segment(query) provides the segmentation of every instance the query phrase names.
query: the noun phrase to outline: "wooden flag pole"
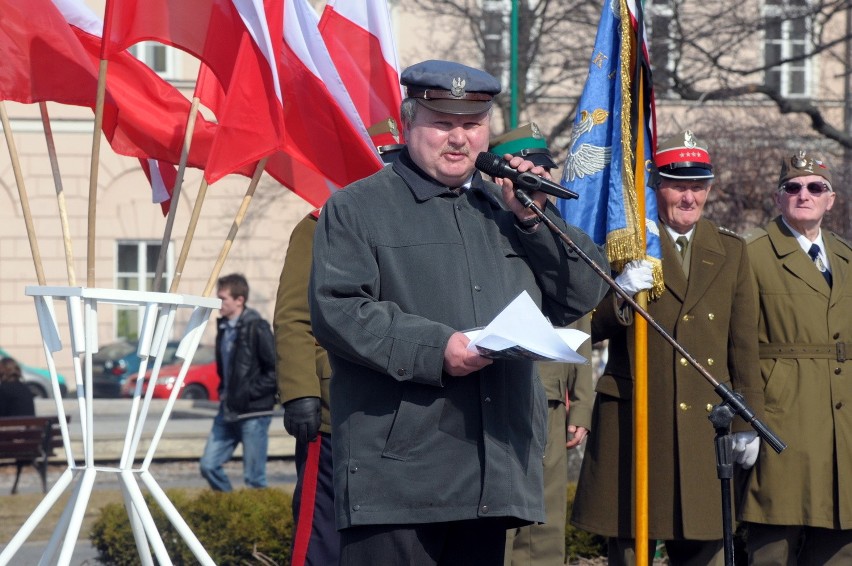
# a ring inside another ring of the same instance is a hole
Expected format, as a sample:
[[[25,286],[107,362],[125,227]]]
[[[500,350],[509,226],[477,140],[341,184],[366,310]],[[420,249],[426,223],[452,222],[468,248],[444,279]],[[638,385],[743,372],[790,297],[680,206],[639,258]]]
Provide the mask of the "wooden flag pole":
[[[184,267],[188,258],[188,254],[201,211],[206,195],[208,184],[206,180],[202,178],[197,197],[186,232],[169,291],[171,293],[176,293],[178,288]]]
[[[181,155],[175,183],[172,192],[169,210],[158,257],[153,287],[153,291],[158,291],[161,286],[167,253],[182,188],[183,179],[192,141],[200,100],[197,96],[192,99],[190,111],[188,115]]]
[[[216,263],[213,269],[202,296],[209,296],[212,292],[231,247],[248,208],[266,164],[268,157],[264,157],[258,163],[248,188],[233,222],[229,233],[226,239]]]
[[[96,228],[96,207],[100,144],[101,140],[106,82],[107,60],[100,59],[95,115],[90,166],[90,175],[88,209],[87,256],[87,287],[95,287],[95,272],[96,250],[95,242]]]
[[[42,263],[34,228],[30,207],[22,173],[17,149],[14,140],[4,101],[0,100],[0,118],[7,144],[20,199],[22,212],[25,224],[35,268],[38,283],[43,287],[46,283]]]
[[[48,151],[49,158],[56,191],[60,222],[62,231],[68,281],[69,286],[76,286],[76,277],[73,260],[73,248],[68,219],[67,208],[64,190],[60,174],[57,155],[46,103],[42,100],[39,105]]]

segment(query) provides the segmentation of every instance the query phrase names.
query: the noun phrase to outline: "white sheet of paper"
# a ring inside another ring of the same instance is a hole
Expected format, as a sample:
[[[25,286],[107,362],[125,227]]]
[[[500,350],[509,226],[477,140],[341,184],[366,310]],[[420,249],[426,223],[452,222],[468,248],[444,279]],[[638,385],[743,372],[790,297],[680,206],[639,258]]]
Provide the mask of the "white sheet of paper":
[[[555,329],[546,319],[528,293],[524,291],[517,297],[484,328],[470,331],[465,333],[471,340],[467,348],[475,352],[480,347],[495,351],[501,351],[518,346],[548,360],[575,363],[586,363],[586,359],[575,351],[590,335],[575,329]]]

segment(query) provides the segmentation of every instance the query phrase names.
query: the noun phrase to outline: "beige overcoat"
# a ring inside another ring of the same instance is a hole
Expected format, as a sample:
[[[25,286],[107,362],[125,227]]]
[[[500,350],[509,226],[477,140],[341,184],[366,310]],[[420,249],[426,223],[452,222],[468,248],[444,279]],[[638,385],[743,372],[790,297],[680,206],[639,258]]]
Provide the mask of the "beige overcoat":
[[[852,352],[852,251],[848,242],[823,229],[823,234],[833,278],[831,289],[779,217],[749,237],[749,254],[756,282],[760,309],[759,336],[761,351],[761,374],[765,387],[765,421],[789,447],[779,455],[764,446],[749,478],[742,516],[747,521],[783,525],[807,525],[826,528],[852,529],[852,364],[845,360]]]

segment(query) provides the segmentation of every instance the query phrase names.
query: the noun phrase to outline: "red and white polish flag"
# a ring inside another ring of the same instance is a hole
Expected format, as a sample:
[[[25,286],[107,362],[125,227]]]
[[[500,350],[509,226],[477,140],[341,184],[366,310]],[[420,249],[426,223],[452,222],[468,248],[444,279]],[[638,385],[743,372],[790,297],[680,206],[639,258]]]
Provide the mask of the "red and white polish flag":
[[[95,109],[101,40],[102,21],[80,0],[30,0],[24,1],[0,0],[0,80],[0,98],[25,103],[49,101]],[[115,152],[128,156],[177,163],[181,152],[186,119],[190,106],[189,101],[175,88],[126,51],[115,54],[109,69],[109,78],[104,106],[103,132]],[[200,117],[196,127],[188,165],[203,168],[217,126]]]
[[[399,113],[402,94],[399,78],[400,71],[397,50],[393,35],[387,0],[364,0],[356,2],[349,0],[328,0],[319,23],[319,28],[330,55],[365,125],[371,126],[390,117],[400,123]]]
[[[219,123],[215,138],[206,159],[205,178],[211,184],[223,177],[276,151],[280,145],[282,125],[281,97],[276,56],[282,43],[282,0],[107,0],[104,28],[103,57],[112,60],[115,54],[139,41],[152,40],[184,50],[200,59],[213,73],[224,95],[219,106],[213,109]]]
[[[306,0],[286,0],[284,16],[284,43],[279,74],[284,102],[284,114],[285,126],[282,151],[340,187],[372,174],[383,166],[361,119],[331,59],[317,27],[319,17]],[[272,159],[266,171],[276,177],[276,160]],[[323,204],[311,201],[316,206]]]

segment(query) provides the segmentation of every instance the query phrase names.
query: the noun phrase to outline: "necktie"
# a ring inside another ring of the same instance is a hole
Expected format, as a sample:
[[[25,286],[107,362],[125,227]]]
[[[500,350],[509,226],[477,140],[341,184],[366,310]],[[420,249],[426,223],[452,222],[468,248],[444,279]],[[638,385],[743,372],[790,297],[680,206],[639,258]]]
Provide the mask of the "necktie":
[[[682,259],[685,259],[687,247],[688,247],[688,238],[684,236],[679,236],[675,241],[679,248],[679,251]]]
[[[825,265],[819,256],[820,252],[820,247],[816,244],[812,244],[808,252],[808,254],[814,262],[817,268],[822,274],[830,288],[832,285],[832,276],[830,272]]]

